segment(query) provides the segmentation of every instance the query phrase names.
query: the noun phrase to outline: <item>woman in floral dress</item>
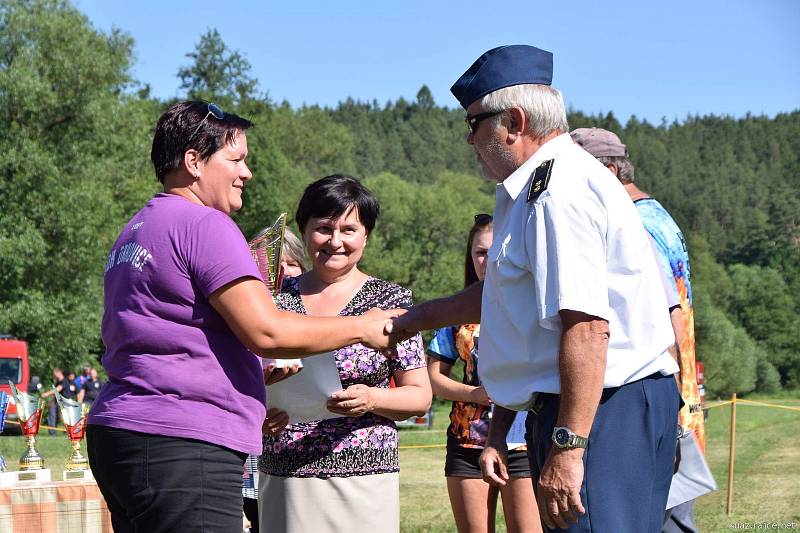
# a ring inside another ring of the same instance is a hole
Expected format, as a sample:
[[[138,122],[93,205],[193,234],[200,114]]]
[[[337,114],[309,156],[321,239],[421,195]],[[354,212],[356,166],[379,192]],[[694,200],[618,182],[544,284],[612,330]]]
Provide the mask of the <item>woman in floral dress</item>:
[[[316,531],[349,532],[399,531],[399,490],[398,435],[394,421],[425,413],[431,403],[431,391],[426,370],[421,337],[417,336],[398,345],[396,356],[388,360],[383,354],[357,343],[333,352],[343,388],[327,402],[332,418],[308,423],[291,424],[277,435],[266,435],[259,465],[261,473],[259,485],[261,531],[272,533]],[[385,309],[411,306],[411,293],[397,284],[371,277],[359,270],[358,264],[379,212],[378,200],[354,178],[333,174],[308,186],[295,215],[313,268],[297,278],[286,279],[278,299],[279,308],[313,316],[359,316],[374,306]],[[397,387],[388,388],[392,377]]]

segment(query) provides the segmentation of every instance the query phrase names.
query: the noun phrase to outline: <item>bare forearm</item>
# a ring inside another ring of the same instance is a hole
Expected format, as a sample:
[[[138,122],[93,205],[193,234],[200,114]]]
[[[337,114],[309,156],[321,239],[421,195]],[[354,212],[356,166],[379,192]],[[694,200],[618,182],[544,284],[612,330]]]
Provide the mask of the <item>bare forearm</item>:
[[[516,412],[497,405],[495,405],[490,424],[487,440],[487,444],[492,447],[498,449],[505,449],[506,445],[506,438],[509,430],[516,416]]]
[[[682,309],[679,307],[675,307],[670,312],[670,318],[675,338],[675,343],[670,352],[673,356],[680,367],[681,367],[681,360],[680,356],[682,343],[684,342],[685,334],[685,326]]]
[[[274,358],[296,358],[336,349],[363,341],[360,320],[356,317],[311,317],[288,311],[278,311],[277,322],[279,327],[270,327],[261,332],[255,352],[261,355]]]
[[[367,335],[367,327],[376,325],[372,320],[378,321],[382,331],[387,318],[367,313],[361,316],[347,317],[311,317],[288,311],[278,310],[264,289],[263,283],[257,280],[245,279],[232,282],[211,295],[209,301],[220,314],[238,338],[248,349],[260,355],[275,358],[294,358],[327,351],[360,342],[364,343]]]
[[[422,416],[430,407],[432,398],[430,389],[422,386],[408,385],[389,389],[377,388],[372,389],[374,405],[372,412],[393,420],[403,420],[412,416]]]
[[[409,315],[413,315],[413,322],[410,329],[417,331],[430,330],[446,326],[458,324],[471,324],[480,323],[483,282],[479,282],[452,296],[432,300],[413,307]]]
[[[557,425],[568,427],[578,435],[585,436],[589,435],[603,389],[608,345],[608,325],[606,321],[598,319],[592,320],[588,315],[572,312],[561,312],[563,328],[559,358],[559,367],[561,383],[560,402]]]
[[[461,401],[468,402],[472,401],[472,393],[477,387],[458,382],[438,372],[430,372],[429,375],[433,394],[440,398],[453,401]]]
[[[681,357],[681,346],[685,339],[685,325],[682,308],[679,306],[670,310],[670,318],[675,338],[675,344],[668,349],[669,352],[678,365],[679,371],[674,375],[676,383],[681,391],[682,383],[682,375],[683,367]]]

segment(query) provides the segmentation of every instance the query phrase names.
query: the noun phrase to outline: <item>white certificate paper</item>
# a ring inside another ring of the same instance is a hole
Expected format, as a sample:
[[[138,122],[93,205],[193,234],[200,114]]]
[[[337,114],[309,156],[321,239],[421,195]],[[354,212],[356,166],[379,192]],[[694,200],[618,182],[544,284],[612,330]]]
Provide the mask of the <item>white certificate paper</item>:
[[[307,422],[340,416],[329,411],[326,406],[328,400],[332,393],[343,389],[332,351],[326,353],[302,358],[302,370],[297,374],[267,387],[268,393],[268,407],[281,409],[287,412],[291,423]]]
[[[275,363],[275,368],[288,368],[294,365],[296,365],[301,368],[303,367],[302,359],[269,359],[274,365]]]

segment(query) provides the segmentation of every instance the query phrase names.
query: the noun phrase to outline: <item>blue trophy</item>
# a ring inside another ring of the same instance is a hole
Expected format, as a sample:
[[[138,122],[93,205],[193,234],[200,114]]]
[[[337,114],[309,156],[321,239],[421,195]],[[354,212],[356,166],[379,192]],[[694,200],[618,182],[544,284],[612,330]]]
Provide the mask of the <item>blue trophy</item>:
[[[9,397],[6,392],[0,391],[0,435],[4,428],[5,419],[9,401]],[[1,453],[0,455],[0,472],[6,472],[6,463]]]

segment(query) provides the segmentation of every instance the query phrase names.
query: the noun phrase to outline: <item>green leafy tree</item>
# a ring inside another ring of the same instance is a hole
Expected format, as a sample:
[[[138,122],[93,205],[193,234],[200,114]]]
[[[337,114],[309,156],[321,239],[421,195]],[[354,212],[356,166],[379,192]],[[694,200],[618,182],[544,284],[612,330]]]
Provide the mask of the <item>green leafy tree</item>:
[[[747,330],[751,337],[760,343],[768,353],[768,360],[777,369],[785,383],[797,377],[796,369],[800,368],[800,342],[797,335],[800,324],[795,311],[795,305],[784,279],[776,269],[755,265],[734,264],[729,269],[734,288],[731,309],[741,325]]]
[[[270,142],[293,162],[304,169],[308,173],[316,178],[335,173],[355,174],[354,141],[351,131],[345,126],[333,120],[329,111],[316,106],[305,106],[295,111],[287,103],[275,108],[265,125],[269,132]]]
[[[192,60],[190,65],[182,67],[178,70],[178,76],[181,80],[181,88],[186,90],[189,99],[200,99],[218,102],[222,105],[237,106],[246,99],[253,97],[258,84],[258,80],[250,75],[252,65],[240,51],[229,49],[216,29],[209,29],[201,38],[194,51],[187,53],[186,57]]]
[[[758,362],[760,358],[758,347],[744,329],[732,323],[723,311],[713,305],[702,289],[698,288],[695,292],[695,322],[696,350],[699,358],[705,363],[705,385],[707,393],[710,397],[729,397],[733,392],[741,394],[753,391],[756,387]]]
[[[69,367],[94,360],[103,350],[98,336],[102,306],[102,274],[105,257],[131,205],[150,195],[155,186],[141,151],[147,146],[143,140],[152,126],[152,106],[129,95],[132,39],[116,30],[107,35],[93,29],[86,18],[66,2],[54,0],[12,0],[0,5],[0,195],[3,203],[0,224],[0,329],[29,341],[33,372],[47,376],[52,365]]]
[[[370,273],[392,280],[412,289],[418,302],[458,291],[463,287],[464,260],[467,234],[476,213],[490,211],[494,199],[482,192],[483,180],[472,176],[446,172],[440,174],[431,185],[416,185],[391,174],[382,174],[365,180],[365,184],[377,195],[381,203],[381,216],[365,253],[364,264]]]

